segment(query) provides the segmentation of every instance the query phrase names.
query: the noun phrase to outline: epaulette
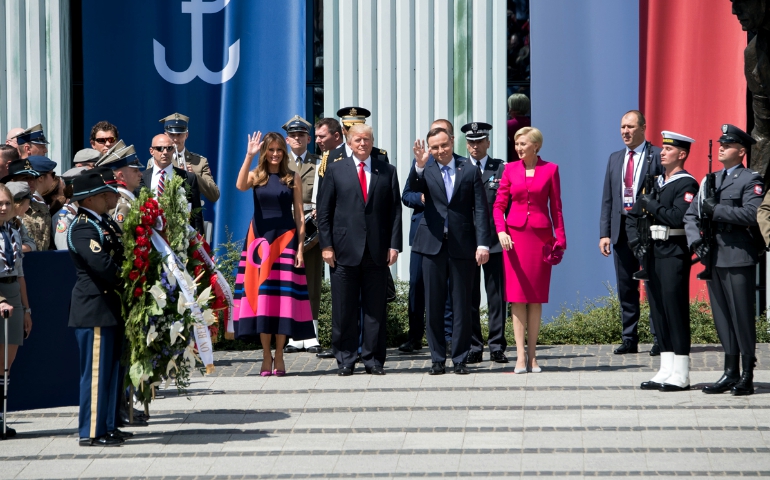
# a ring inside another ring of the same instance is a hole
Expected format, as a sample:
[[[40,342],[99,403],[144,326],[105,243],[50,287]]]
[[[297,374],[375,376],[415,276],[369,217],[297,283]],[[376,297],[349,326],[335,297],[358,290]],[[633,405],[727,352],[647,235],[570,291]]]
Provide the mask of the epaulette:
[[[380,154],[388,156],[387,155],[387,151],[383,149],[379,149]]]
[[[342,160],[344,157],[344,156],[341,152],[340,155],[332,161],[335,162]]]
[[[318,173],[319,177],[323,177],[325,173],[327,166],[328,161],[329,151],[325,151],[322,156],[321,161],[318,167]]]

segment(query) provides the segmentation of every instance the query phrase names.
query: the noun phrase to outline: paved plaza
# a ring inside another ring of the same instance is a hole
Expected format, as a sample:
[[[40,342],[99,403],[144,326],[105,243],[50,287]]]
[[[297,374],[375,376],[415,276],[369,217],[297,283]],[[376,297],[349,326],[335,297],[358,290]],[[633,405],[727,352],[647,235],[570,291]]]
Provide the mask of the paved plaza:
[[[0,478],[246,478],[261,479],[467,477],[502,478],[568,476],[572,477],[627,476],[652,478],[770,476],[770,345],[758,345],[757,394],[749,397],[702,394],[699,389],[678,393],[646,392],[636,387],[651,377],[659,360],[649,357],[645,345],[639,355],[615,356],[611,346],[539,347],[541,374],[513,374],[513,362],[506,365],[484,363],[472,366],[471,375],[428,376],[428,348],[412,355],[390,350],[384,378],[364,374],[361,366],[353,377],[337,377],[335,363],[306,353],[287,355],[288,377],[259,377],[261,351],[216,353],[217,374],[194,378],[187,397],[179,397],[174,390],[162,390],[151,406],[150,427],[128,429],[137,435],[119,448],[82,448],[77,445],[77,407],[11,413],[9,419],[20,435],[0,444]],[[717,346],[694,346],[692,356],[691,382],[695,387],[718,379],[723,355]]]

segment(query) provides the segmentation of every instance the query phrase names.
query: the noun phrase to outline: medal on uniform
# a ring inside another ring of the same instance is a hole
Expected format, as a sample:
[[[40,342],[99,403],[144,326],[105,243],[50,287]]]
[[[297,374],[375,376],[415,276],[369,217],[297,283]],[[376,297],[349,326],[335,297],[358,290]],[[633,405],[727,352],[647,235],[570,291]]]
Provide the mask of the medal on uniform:
[[[630,211],[634,204],[633,186],[624,188],[623,201],[623,206],[626,211]]]

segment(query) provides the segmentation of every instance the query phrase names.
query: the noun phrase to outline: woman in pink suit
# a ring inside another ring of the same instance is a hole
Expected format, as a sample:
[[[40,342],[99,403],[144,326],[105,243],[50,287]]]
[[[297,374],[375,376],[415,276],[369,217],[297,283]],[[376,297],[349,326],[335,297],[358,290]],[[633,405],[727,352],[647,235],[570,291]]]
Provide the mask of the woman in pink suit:
[[[504,282],[507,301],[512,303],[512,316],[517,349],[516,373],[532,372],[537,373],[541,371],[536,360],[536,345],[541,321],[542,305],[548,301],[552,265],[557,264],[566,248],[566,239],[563,219],[558,165],[541,160],[537,154],[543,143],[542,133],[536,128],[524,127],[517,131],[514,138],[516,150],[521,160],[510,163],[505,168],[496,197],[493,214],[499,239],[504,251]],[[528,354],[524,356],[525,333]]]

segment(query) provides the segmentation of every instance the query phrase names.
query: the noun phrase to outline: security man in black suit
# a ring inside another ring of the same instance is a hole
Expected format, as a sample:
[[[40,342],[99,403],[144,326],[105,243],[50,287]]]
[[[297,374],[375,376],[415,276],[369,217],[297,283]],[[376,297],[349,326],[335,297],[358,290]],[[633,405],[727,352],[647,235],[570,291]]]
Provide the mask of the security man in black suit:
[[[489,261],[483,265],[484,281],[487,295],[488,315],[488,343],[490,351],[490,359],[498,363],[509,363],[505,353],[507,345],[504,333],[507,306],[504,300],[502,248],[496,235],[491,235]],[[506,163],[502,160],[489,157],[487,153],[490,146],[489,135],[493,125],[483,122],[471,122],[460,128],[466,136],[469,161],[479,169],[490,212],[493,208],[497,191]],[[477,266],[474,281],[472,304],[473,323],[472,327],[471,350],[467,360],[467,364],[480,363],[482,359],[484,340],[482,336],[480,318],[481,288],[481,279],[482,267]],[[490,232],[495,232],[494,219],[490,213]]]
[[[199,233],[204,234],[203,217],[201,207],[200,193],[197,178],[195,174],[174,166],[172,162],[175,151],[174,143],[166,134],[159,134],[154,137],[150,151],[153,161],[143,173],[140,188],[148,186],[157,196],[161,193],[174,175],[180,175],[185,179],[188,186],[187,196],[188,202],[192,204],[190,223]]]
[[[472,326],[472,295],[473,283],[467,280],[473,278],[476,265],[487,263],[491,238],[489,212],[479,170],[464,159],[458,161],[453,156],[453,145],[448,131],[443,128],[432,128],[427,135],[428,151],[423,141],[417,140],[413,148],[416,162],[409,174],[410,189],[425,194],[425,210],[413,242],[412,249],[423,255],[423,270],[427,308],[428,338],[432,361],[429,374],[445,374],[446,344],[444,333],[444,307],[447,291],[447,280],[451,278],[453,308],[452,357],[455,374],[469,374],[466,363],[469,352]]]
[[[118,192],[106,184],[99,172],[86,172],[73,179],[73,201],[79,201],[77,217],[69,227],[68,236],[68,247],[76,269],[77,279],[73,290],[69,320],[69,326],[74,328],[80,351],[80,387],[79,442],[81,446],[119,446],[129,434],[117,430],[115,416],[119,377],[120,350],[122,343],[123,321],[121,315],[121,303],[118,291],[120,282],[120,267],[123,261],[122,245],[102,217],[108,212],[110,203]]]
[[[626,230],[627,215],[641,194],[644,179],[648,173],[654,177],[663,173],[660,163],[660,149],[645,141],[646,123],[644,115],[637,110],[630,110],[621,119],[621,137],[627,147],[610,155],[605,176],[602,197],[600,221],[600,252],[606,257],[613,255],[615,268],[619,301],[621,306],[622,336],[622,343],[613,353],[618,354],[638,353],[638,335],[637,330],[640,313],[640,302],[639,281],[632,278],[633,274],[640,270],[640,263],[628,246],[628,236]],[[659,348],[656,342],[650,352],[651,357],[659,354]],[[647,164],[648,148],[652,150],[650,172]],[[656,335],[654,323],[650,320],[651,334]]]
[[[359,334],[362,333],[361,358],[367,373],[384,376],[383,367],[386,355],[386,315],[387,281],[390,266],[394,264],[402,247],[400,191],[395,167],[372,157],[373,136],[371,127],[359,123],[349,130],[349,142],[353,155],[329,165],[317,205],[318,231],[323,260],[330,266],[332,297],[332,344],[341,377],[351,375],[356,361],[359,344]],[[359,326],[359,306],[363,311],[363,326]]]
[[[694,139],[674,132],[662,131],[663,147],[661,153],[661,162],[666,174],[655,177],[652,192],[642,194],[628,215],[627,221],[629,245],[639,259],[643,259],[649,275],[648,287],[651,313],[660,346],[660,370],[652,379],[641,384],[641,388],[646,390],[677,391],[689,389],[689,356],[691,344],[689,298],[689,275],[691,267],[691,256],[684,230],[684,216],[699,190],[698,182],[683,168]],[[649,228],[650,242],[646,244],[644,236],[640,237],[639,220],[643,217],[651,218],[652,224]]]
[[[757,241],[761,242],[757,220],[757,212],[764,199],[763,180],[761,175],[743,166],[743,159],[749,149],[756,141],[749,135],[737,127],[727,124],[722,126],[718,158],[725,169],[714,173],[715,196],[701,189],[697,199],[690,206],[685,216],[685,228],[691,249],[701,258],[706,258],[711,268],[711,280],[707,282],[711,306],[717,332],[725,353],[724,374],[716,383],[703,387],[702,392],[709,394],[722,393],[732,389],[732,395],[749,395],[754,393],[753,380],[753,371],[755,363],[756,329],[754,306],[756,265],[759,260],[760,248]],[[702,216],[709,218],[715,227],[712,238],[702,238]],[[743,362],[743,376],[739,371]],[[708,245],[708,255],[705,249]]]

